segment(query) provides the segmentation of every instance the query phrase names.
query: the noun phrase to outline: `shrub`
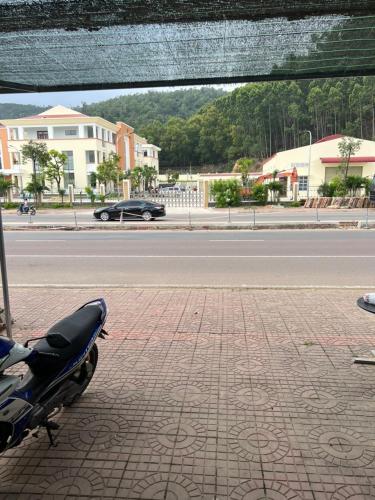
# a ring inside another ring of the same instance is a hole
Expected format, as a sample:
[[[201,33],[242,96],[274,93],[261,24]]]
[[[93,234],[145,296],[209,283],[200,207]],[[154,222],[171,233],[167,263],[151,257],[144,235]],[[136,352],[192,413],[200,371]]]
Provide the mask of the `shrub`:
[[[292,207],[300,207],[301,205],[300,201],[294,201],[289,205]]]
[[[19,204],[20,203],[12,202],[5,202],[3,208],[6,209],[11,209],[18,208]]]
[[[86,187],[85,190],[86,193],[89,197],[92,205],[96,204],[95,203],[96,196],[92,188],[90,187]]]
[[[321,184],[318,189],[318,194],[321,196],[326,197],[330,197],[334,196],[334,187],[330,184],[326,182],[322,184]]]
[[[268,199],[268,189],[267,185],[263,184],[255,184],[252,188],[252,195],[253,199],[263,204],[266,204]]]
[[[216,180],[211,186],[211,192],[215,199],[215,204],[217,208],[222,208],[230,206],[240,206],[240,185],[238,181],[233,179],[227,180]]]
[[[336,176],[331,180],[330,185],[333,189],[333,196],[339,197],[343,197],[347,194],[348,190],[345,182],[343,178]]]

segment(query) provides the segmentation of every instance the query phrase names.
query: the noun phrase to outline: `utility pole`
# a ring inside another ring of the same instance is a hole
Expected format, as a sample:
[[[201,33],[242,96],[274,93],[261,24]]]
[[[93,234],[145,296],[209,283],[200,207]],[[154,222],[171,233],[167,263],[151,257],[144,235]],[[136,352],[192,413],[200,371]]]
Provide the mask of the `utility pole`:
[[[312,138],[312,134],[310,130],[306,130],[309,134],[310,139],[309,150],[308,172],[307,179],[307,199],[309,199],[310,195],[310,180],[311,162],[311,156]]]

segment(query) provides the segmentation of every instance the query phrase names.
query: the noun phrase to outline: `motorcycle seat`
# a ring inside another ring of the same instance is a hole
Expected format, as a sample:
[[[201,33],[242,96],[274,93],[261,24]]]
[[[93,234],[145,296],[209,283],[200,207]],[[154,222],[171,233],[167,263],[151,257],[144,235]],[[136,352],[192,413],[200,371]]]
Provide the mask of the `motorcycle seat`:
[[[94,305],[82,308],[69,316],[58,322],[49,329],[46,337],[40,340],[35,344],[34,349],[41,353],[50,353],[59,355],[55,358],[41,355],[36,362],[29,365],[31,370],[35,375],[44,376],[59,372],[65,366],[67,362],[85,348],[89,342],[92,335],[101,320],[102,311],[99,306]]]

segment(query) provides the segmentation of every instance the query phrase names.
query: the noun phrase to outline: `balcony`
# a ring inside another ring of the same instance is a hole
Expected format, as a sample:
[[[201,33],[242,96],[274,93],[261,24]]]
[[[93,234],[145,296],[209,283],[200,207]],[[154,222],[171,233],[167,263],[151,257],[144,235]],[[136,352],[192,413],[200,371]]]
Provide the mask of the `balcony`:
[[[86,170],[88,174],[95,172],[96,172],[96,167],[98,166],[94,163],[87,163],[86,166]]]

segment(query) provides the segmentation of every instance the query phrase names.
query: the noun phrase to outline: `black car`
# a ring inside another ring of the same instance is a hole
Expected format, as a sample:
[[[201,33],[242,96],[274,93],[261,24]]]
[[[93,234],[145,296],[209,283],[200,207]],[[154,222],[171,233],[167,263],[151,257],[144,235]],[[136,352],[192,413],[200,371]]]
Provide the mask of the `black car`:
[[[166,214],[164,205],[146,201],[138,200],[131,200],[127,201],[122,201],[108,207],[99,208],[94,211],[94,217],[103,221],[115,220],[121,218],[121,211],[123,214],[123,219],[127,218],[140,219],[147,221],[152,220],[153,218],[165,216]]]

